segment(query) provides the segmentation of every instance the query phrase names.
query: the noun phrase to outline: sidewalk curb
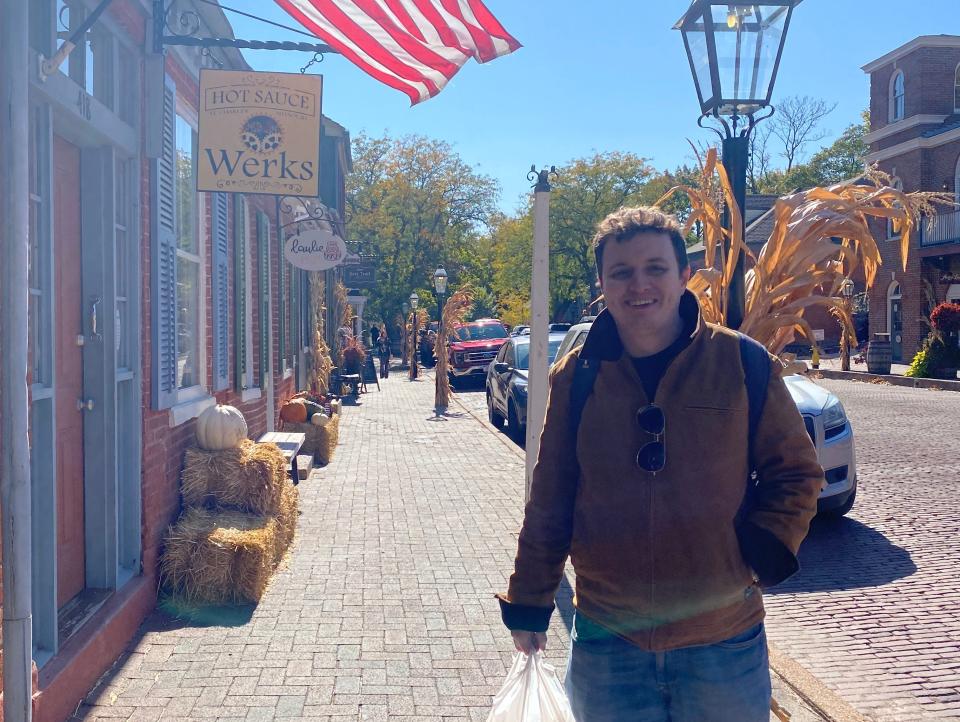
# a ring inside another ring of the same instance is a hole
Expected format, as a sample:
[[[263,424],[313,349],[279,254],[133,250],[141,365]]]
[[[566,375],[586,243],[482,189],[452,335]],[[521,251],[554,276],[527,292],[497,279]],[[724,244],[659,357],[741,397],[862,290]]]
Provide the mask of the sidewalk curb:
[[[776,646],[768,642],[769,659],[771,671],[778,675],[801,699],[828,722],[870,722],[868,718],[858,712],[801,665],[781,652]]]
[[[886,384],[903,387],[924,388],[935,390],[960,392],[960,380],[955,381],[935,379],[906,377],[897,375],[884,375],[858,371],[851,371],[847,372],[827,369],[810,369],[806,374],[813,379],[821,378]]]

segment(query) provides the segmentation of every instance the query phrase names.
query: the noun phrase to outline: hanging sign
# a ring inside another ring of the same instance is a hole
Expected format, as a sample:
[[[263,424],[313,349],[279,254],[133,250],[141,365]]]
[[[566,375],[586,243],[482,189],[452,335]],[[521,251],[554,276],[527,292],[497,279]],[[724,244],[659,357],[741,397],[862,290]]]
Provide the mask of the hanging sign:
[[[284,256],[295,267],[310,271],[323,271],[331,269],[341,264],[347,256],[347,249],[344,239],[329,229],[315,224],[304,224],[303,228],[294,233],[287,235],[284,241]]]
[[[309,196],[318,196],[322,83],[322,76],[303,74],[200,69],[199,149],[197,189],[201,191]]]
[[[949,273],[945,273],[940,275],[940,283],[945,284],[949,284],[960,283],[960,274]]]
[[[376,284],[376,268],[373,264],[367,263],[362,263],[351,265],[345,265],[342,271],[342,282],[348,288],[373,288]]]

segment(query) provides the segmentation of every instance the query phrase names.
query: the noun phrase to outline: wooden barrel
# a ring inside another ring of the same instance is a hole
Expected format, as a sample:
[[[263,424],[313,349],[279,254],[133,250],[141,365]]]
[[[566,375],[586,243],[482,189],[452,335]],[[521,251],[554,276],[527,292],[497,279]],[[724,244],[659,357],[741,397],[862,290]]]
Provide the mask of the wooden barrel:
[[[887,375],[891,373],[892,351],[891,342],[884,338],[875,338],[869,342],[866,355],[867,368],[869,373]]]

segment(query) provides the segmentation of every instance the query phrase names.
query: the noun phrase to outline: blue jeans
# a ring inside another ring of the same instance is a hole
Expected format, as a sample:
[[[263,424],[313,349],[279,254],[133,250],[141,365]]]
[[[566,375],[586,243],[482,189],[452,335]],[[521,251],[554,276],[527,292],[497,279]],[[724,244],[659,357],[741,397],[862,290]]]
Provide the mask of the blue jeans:
[[[763,624],[759,624],[721,643],[677,649],[666,652],[648,652],[576,615],[565,686],[577,722],[769,722],[771,687],[766,639]]]

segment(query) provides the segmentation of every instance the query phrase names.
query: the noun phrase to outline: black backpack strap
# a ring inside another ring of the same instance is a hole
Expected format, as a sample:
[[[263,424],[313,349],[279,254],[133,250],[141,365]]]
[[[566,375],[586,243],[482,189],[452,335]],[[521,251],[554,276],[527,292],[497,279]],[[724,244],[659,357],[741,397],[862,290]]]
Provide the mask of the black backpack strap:
[[[594,359],[578,357],[571,386],[570,407],[570,426],[575,450],[577,436],[582,414],[588,398],[592,392],[601,363],[600,359]]]
[[[742,333],[740,333],[740,353],[748,399],[749,414],[748,429],[748,447],[752,464],[754,439],[765,404],[770,375],[770,360],[767,350],[763,345]]]

